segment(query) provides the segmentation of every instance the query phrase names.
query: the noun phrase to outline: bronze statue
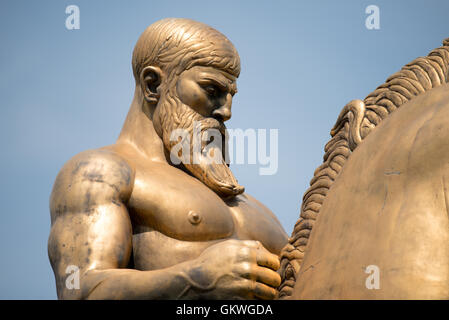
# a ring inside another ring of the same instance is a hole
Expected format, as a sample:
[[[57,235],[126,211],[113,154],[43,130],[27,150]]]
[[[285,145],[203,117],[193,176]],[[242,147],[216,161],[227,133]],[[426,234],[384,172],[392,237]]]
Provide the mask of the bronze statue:
[[[194,123],[200,123],[201,130],[216,129],[225,137],[225,127],[223,123],[231,117],[231,104],[240,70],[239,56],[231,41],[214,29],[201,23],[186,19],[164,19],[153,24],[144,31],[134,49],[132,63],[136,83],[134,99],[118,140],[113,145],[80,153],[67,162],[57,176],[51,196],[51,230],[48,246],[50,260],[55,274],[58,297],[62,299],[144,299],[251,298],[274,299],[281,279],[278,273],[280,252],[287,242],[287,236],[274,214],[257,200],[244,192],[225,161],[224,148],[212,147],[211,154],[220,155],[218,163],[200,160],[197,164],[185,160],[186,154],[176,154],[181,163],[173,163],[171,156],[176,141],[172,141],[171,134],[176,128],[192,132]],[[79,268],[79,290],[66,286],[67,266]]]
[[[442,47],[433,50],[427,57],[419,58],[406,65],[362,101],[358,100],[351,101],[342,111],[331,133],[332,137],[325,148],[324,162],[316,171],[309,188],[304,195],[300,218],[296,224],[288,245],[282,250],[281,271],[283,280],[280,289],[280,298],[301,299],[449,299],[449,139],[449,39],[445,39]],[[365,281],[368,276],[366,270],[370,265],[378,269],[378,287],[370,287]]]
[[[188,19],[163,19],[146,28],[135,46],[132,63],[136,85],[134,98],[120,136],[114,145],[80,153],[67,162],[56,179],[50,200],[52,225],[48,248],[50,260],[55,274],[58,296],[62,299],[275,299],[449,299],[449,149],[446,144],[449,137],[449,39],[427,56],[416,59],[402,68],[363,100],[353,100],[343,108],[331,133],[332,137],[325,147],[324,163],[317,168],[303,199],[300,217],[289,240],[274,213],[246,193],[235,178],[226,161],[226,129],[224,122],[231,117],[231,104],[240,70],[238,52],[226,37],[211,27]],[[218,133],[201,142],[197,151],[193,145],[195,130]],[[67,286],[67,270],[78,270],[79,286]],[[368,286],[368,270],[377,270],[376,286]],[[178,129],[188,134],[173,138]]]

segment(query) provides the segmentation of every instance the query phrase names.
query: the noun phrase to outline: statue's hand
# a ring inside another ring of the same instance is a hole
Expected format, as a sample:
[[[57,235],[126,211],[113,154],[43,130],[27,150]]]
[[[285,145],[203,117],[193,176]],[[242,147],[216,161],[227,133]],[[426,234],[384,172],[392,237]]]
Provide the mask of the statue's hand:
[[[264,248],[260,242],[256,241],[227,240],[214,245],[206,249],[195,261],[194,266],[184,274],[189,281],[191,290],[187,294],[193,294],[193,298],[200,298],[215,299],[274,299],[277,294],[277,288],[282,280],[276,270],[278,270],[280,265],[278,256],[274,255]]]

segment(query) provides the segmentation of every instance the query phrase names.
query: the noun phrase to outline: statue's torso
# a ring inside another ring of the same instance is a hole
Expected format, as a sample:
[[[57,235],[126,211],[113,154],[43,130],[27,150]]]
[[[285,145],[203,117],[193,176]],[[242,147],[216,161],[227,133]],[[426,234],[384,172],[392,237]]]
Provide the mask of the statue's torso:
[[[168,267],[197,257],[208,247],[220,241],[231,239],[259,240],[270,252],[278,254],[287,241],[287,235],[272,212],[252,197],[246,194],[239,195],[232,200],[224,201],[198,180],[178,169],[163,163],[138,161],[133,163],[136,172],[133,191],[128,204],[128,210],[133,224],[133,250],[134,268],[142,270],[152,270]]]
[[[292,298],[297,299],[338,299],[351,298],[355,299],[410,298],[449,298],[449,87],[445,85],[420,96],[399,108],[372,132],[352,154],[327,196],[313,230],[304,260],[296,282]],[[365,280],[371,275],[364,272],[371,265],[377,266],[380,272],[379,283],[380,289],[367,289]]]

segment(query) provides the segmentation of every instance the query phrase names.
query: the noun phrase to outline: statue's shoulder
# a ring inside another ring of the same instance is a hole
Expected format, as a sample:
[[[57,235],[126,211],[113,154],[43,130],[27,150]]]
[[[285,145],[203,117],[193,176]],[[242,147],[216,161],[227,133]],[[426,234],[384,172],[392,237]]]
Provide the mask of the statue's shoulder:
[[[133,168],[125,158],[115,151],[113,147],[102,148],[84,151],[76,155],[66,162],[58,174],[55,181],[50,199],[50,204],[52,213],[57,211],[57,206],[64,205],[70,207],[74,210],[81,209],[77,207],[85,204],[86,197],[93,205],[106,201],[126,201],[129,197],[132,191],[135,173]]]

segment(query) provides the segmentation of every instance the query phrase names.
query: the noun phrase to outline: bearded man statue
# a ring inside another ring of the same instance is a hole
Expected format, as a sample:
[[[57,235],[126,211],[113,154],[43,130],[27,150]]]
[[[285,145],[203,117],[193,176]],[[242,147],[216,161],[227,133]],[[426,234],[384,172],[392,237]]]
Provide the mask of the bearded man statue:
[[[258,201],[244,192],[227,164],[225,121],[231,118],[231,107],[233,96],[237,91],[236,80],[240,72],[240,61],[236,49],[224,35],[207,25],[187,19],[164,19],[153,24],[145,30],[138,40],[133,53],[132,64],[136,84],[134,98],[119,138],[113,145],[80,153],[68,161],[57,176],[50,199],[51,221],[52,225],[48,245],[49,256],[55,275],[58,298],[66,299],[274,299],[281,279],[278,273],[280,251],[287,243],[286,233],[273,213]],[[68,270],[75,270],[78,278],[68,284]],[[195,131],[200,133],[199,145],[195,147]]]

